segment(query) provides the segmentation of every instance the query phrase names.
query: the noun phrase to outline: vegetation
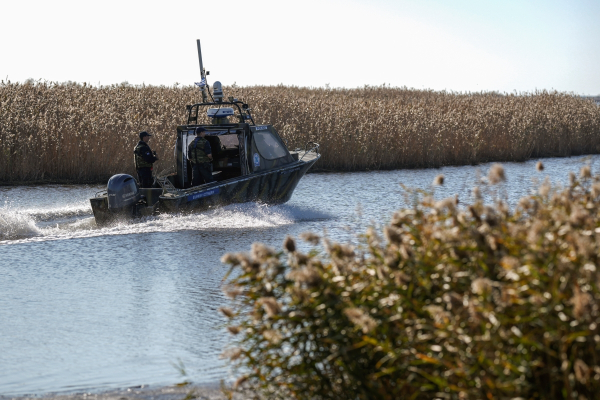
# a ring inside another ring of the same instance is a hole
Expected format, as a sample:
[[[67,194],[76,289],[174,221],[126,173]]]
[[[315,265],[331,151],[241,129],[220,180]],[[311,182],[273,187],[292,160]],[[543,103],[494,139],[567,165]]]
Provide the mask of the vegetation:
[[[600,152],[600,109],[593,101],[569,94],[544,91],[524,94],[468,93],[437,92],[402,88],[366,87],[359,89],[339,89],[284,87],[234,87],[226,88],[226,94],[249,102],[258,123],[273,123],[291,148],[304,147],[309,140],[320,143],[323,156],[316,167],[322,170],[345,171],[426,167],[498,161],[524,160],[530,157],[564,156]],[[185,105],[200,101],[199,91],[195,87],[133,86],[126,84],[98,87],[73,83],[28,82],[24,84],[1,82],[0,90],[0,182],[49,181],[102,182],[115,173],[134,173],[132,150],[138,139],[137,134],[144,129],[154,134],[150,144],[162,157],[157,166],[158,171],[171,167],[175,127],[186,122]]]
[[[383,239],[372,229],[365,234],[359,247],[339,244],[313,234],[302,235],[309,243],[322,245],[323,254],[315,248],[308,254],[299,251],[294,240],[288,236],[280,253],[261,244],[254,244],[251,253],[227,254],[222,259],[233,267],[224,291],[234,299],[232,308],[222,308],[236,342],[226,353],[241,375],[234,388],[270,398],[332,399],[600,399],[600,256],[600,176],[592,177],[589,166],[583,168],[579,179],[572,174],[568,188],[552,188],[547,181],[511,211],[501,199],[490,205],[482,201],[481,192],[504,180],[504,168],[495,164],[482,188],[475,188],[473,203],[459,206],[456,196],[435,202],[430,193],[423,193],[413,208],[398,211],[383,231]],[[434,183],[443,184],[442,175]]]

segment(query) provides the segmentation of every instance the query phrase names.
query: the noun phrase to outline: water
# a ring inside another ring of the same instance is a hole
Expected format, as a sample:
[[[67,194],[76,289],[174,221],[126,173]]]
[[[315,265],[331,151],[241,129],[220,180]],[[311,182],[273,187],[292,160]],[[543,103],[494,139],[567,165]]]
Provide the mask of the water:
[[[302,179],[291,201],[284,205],[270,207],[252,203],[225,207],[190,216],[169,216],[151,217],[141,222],[100,229],[95,226],[88,199],[104,187],[97,186],[0,187],[0,395],[17,395],[95,391],[140,385],[169,385],[188,379],[199,384],[211,384],[228,377],[228,370],[219,356],[228,340],[218,308],[228,302],[219,288],[227,268],[218,261],[225,252],[249,251],[252,242],[260,241],[279,249],[286,235],[296,236],[305,231],[326,232],[330,238],[340,241],[356,240],[356,235],[372,224],[379,227],[410,198],[400,186],[429,189],[436,174],[446,175],[445,185],[434,192],[437,199],[457,194],[462,201],[469,202],[471,189],[487,171],[489,164],[476,167],[449,167],[438,169],[356,173],[310,174]],[[546,168],[542,174],[535,171],[535,161],[504,164],[508,181],[497,188],[496,193],[513,204],[532,189],[532,180],[549,176],[554,182],[567,183],[569,171],[577,172],[585,162],[597,172],[600,156],[543,160]],[[188,375],[183,378],[173,365],[182,362]]]

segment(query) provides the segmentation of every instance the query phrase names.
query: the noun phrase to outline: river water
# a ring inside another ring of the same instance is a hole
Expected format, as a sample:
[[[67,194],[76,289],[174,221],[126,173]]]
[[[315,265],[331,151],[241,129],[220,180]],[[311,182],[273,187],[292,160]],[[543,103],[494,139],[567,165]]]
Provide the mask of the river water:
[[[463,203],[471,201],[471,189],[487,173],[490,164],[436,169],[353,173],[310,174],[302,179],[290,201],[284,205],[268,206],[251,203],[234,205],[189,216],[157,216],[135,223],[100,229],[96,227],[88,200],[104,186],[76,186],[0,187],[0,395],[17,395],[100,391],[139,385],[170,385],[187,379],[198,384],[212,384],[230,376],[220,355],[229,338],[222,325],[224,321],[217,309],[228,302],[221,291],[222,279],[228,268],[218,261],[225,252],[248,251],[255,240],[280,249],[286,235],[297,236],[304,231],[325,232],[333,241],[356,241],[356,235],[372,224],[379,228],[411,198],[401,186],[431,190],[431,181],[440,173],[445,175],[445,185],[435,190],[435,198],[442,198],[457,194]],[[577,172],[585,164],[591,164],[593,172],[598,171],[600,156],[544,159],[545,170],[540,173],[535,170],[535,161],[504,164],[508,181],[487,194],[504,197],[512,204],[532,190],[532,180],[540,180],[547,176],[555,183],[566,184],[569,171]],[[183,377],[174,365],[184,365],[187,376]]]

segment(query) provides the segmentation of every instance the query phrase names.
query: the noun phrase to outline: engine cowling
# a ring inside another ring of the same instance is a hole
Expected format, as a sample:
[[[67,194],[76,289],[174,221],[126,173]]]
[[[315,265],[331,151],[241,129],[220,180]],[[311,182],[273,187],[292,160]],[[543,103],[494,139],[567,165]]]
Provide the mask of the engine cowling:
[[[112,176],[109,180],[107,186],[108,204],[108,208],[112,210],[122,209],[124,208],[131,207],[139,201],[141,197],[137,181],[131,176],[126,174],[118,174]]]

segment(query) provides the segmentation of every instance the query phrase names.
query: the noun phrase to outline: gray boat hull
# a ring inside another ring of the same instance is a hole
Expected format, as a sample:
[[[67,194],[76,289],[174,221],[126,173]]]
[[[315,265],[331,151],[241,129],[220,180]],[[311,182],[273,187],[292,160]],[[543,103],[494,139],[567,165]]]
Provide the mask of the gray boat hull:
[[[201,211],[234,203],[257,202],[268,204],[279,204],[287,202],[291,197],[299,181],[321,156],[315,152],[309,152],[303,159],[271,170],[247,175],[219,182],[212,183],[174,192],[156,196],[163,189],[140,189],[141,194],[147,197],[147,206],[141,208],[115,211],[109,210],[106,196],[98,197],[90,199],[96,222],[98,226],[105,226],[159,213],[187,213]]]
[[[222,182],[210,184],[187,190],[183,193],[176,195],[167,194],[159,197],[159,208],[161,212],[179,212],[205,210],[213,206],[220,206],[233,203],[258,202],[269,204],[279,204],[287,202],[291,197],[300,179],[316,161],[318,157],[308,162],[300,161],[273,170],[260,173],[252,174]]]

